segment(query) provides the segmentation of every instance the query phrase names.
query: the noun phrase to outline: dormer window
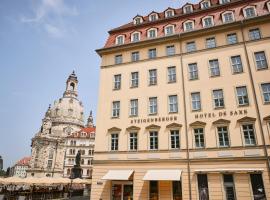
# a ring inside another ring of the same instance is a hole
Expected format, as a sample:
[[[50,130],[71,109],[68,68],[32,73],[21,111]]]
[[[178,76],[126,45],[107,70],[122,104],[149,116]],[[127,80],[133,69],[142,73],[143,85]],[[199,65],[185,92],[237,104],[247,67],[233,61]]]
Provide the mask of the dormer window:
[[[201,2],[201,9],[205,9],[210,8],[211,5],[209,0],[204,0],[206,1]]]
[[[213,16],[206,16],[208,17],[204,17],[203,20],[203,27],[205,28],[210,27],[214,25],[213,18]]]
[[[140,16],[138,16],[134,18],[133,21],[134,25],[137,25],[142,23],[143,22],[143,18]]]
[[[193,6],[191,5],[187,5],[183,7],[183,10],[184,14],[192,13],[193,11]]]
[[[270,1],[268,1],[267,4],[268,11],[270,12]]]
[[[230,2],[230,0],[219,0],[220,5],[221,4],[225,4]]]
[[[118,45],[124,44],[124,35],[120,35],[116,37],[116,42],[115,40],[117,46]]]
[[[148,30],[147,34],[148,38],[153,38],[157,37],[157,29],[156,28],[152,28]]]
[[[149,17],[149,21],[156,21],[158,18],[158,14],[156,13],[152,13],[154,14],[150,14]]]
[[[131,34],[131,40],[132,42],[136,42],[140,41],[140,32],[135,32]]]
[[[255,6],[251,6],[244,8],[243,12],[244,10],[244,17],[247,18],[251,18],[256,16],[257,15],[256,12]]]
[[[168,9],[170,10],[165,11],[165,18],[169,18],[174,16],[174,11],[172,9]]]
[[[235,21],[234,17],[234,13],[231,11],[227,11],[228,12],[224,12],[222,15],[223,23],[229,23]]]
[[[165,26],[164,30],[165,34],[166,35],[170,35],[174,34],[174,25],[169,25]]]
[[[194,30],[194,21],[193,20],[189,20],[185,22],[184,23],[184,31],[190,31]]]

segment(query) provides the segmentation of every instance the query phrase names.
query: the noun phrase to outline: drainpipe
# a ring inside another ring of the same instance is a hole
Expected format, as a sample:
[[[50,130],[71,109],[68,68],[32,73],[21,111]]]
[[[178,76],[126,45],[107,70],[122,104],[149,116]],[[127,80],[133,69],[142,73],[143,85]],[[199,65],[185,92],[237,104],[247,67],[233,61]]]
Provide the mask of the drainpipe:
[[[253,94],[256,111],[257,116],[259,121],[259,127],[261,134],[264,149],[265,157],[267,162],[268,172],[268,176],[269,174],[270,175],[270,161],[265,140],[265,136],[263,130],[263,126],[261,118],[258,104],[258,100],[256,94],[255,88],[253,75],[252,74],[251,67],[248,55],[247,47],[246,46],[246,42],[243,29],[244,25],[244,21],[242,19],[241,22],[241,32],[244,46],[245,54],[247,62],[249,75],[250,80],[252,88],[252,92]],[[270,180],[270,176],[269,178]]]
[[[186,143],[186,147],[187,165],[188,179],[189,195],[189,199],[192,200],[191,185],[191,180],[190,163],[190,159],[189,142],[188,132],[187,125],[188,127],[187,120],[186,102],[185,96],[186,98],[185,86],[184,75],[183,68],[182,47],[181,34],[179,34],[180,46],[180,57],[181,67],[182,85],[182,89],[183,93],[182,98],[183,96],[184,110],[184,117],[185,129]]]

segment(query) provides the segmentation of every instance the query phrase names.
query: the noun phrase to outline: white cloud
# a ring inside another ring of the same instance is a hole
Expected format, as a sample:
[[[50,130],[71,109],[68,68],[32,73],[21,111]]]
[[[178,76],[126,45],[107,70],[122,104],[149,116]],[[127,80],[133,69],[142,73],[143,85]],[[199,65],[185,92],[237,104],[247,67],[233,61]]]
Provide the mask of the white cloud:
[[[75,16],[79,14],[78,11],[75,6],[70,6],[66,4],[64,0],[41,0],[37,1],[33,1],[32,6],[33,12],[32,16],[29,17],[23,16],[19,20],[24,23],[33,23],[37,24],[43,28],[50,36],[58,38],[62,37],[66,31],[66,29],[64,17],[69,16]]]

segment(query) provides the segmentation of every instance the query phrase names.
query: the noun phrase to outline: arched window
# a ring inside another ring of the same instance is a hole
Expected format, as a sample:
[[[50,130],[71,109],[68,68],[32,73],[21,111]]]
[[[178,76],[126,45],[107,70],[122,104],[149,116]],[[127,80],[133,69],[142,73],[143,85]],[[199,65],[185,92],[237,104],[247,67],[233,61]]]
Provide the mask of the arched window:
[[[205,28],[213,26],[214,24],[213,16],[207,16],[203,18],[202,19],[203,27]]]
[[[174,10],[169,8],[169,10],[168,8],[165,12],[165,18],[169,18],[174,16]]]
[[[157,28],[152,28],[148,30],[147,33],[147,37],[149,38],[153,38],[157,37]]]
[[[201,5],[201,9],[205,9],[210,8],[211,4],[210,0],[205,0],[203,1],[202,1],[200,5]]]
[[[230,0],[219,0],[219,4],[225,4],[230,2]]]
[[[223,23],[229,23],[235,21],[234,15],[233,11],[227,11],[223,13],[222,16]]]
[[[125,39],[124,35],[120,35],[116,37],[115,43],[116,45],[120,45],[124,44],[125,40]]]
[[[192,20],[188,20],[184,22],[183,25],[184,31],[190,31],[194,30],[194,21]]]
[[[75,88],[75,85],[72,81],[70,84],[70,86],[72,90],[73,92]]]
[[[257,16],[256,7],[254,6],[248,6],[243,9],[243,13],[245,18],[251,18]]]
[[[136,16],[133,20],[133,24],[136,25],[141,24],[143,21],[143,17],[141,16]]]
[[[186,4],[183,8],[183,13],[186,14],[194,12],[193,11],[193,6],[189,4],[187,6]]]
[[[150,14],[149,17],[149,21],[156,21],[158,18],[158,14],[154,12],[155,13]]]
[[[133,32],[131,35],[131,42],[136,42],[140,41],[140,32]]]
[[[165,35],[170,35],[174,34],[175,30],[174,32],[174,25],[168,25],[164,27],[164,31]]]
[[[67,171],[67,175],[70,175],[71,171],[68,167]]]

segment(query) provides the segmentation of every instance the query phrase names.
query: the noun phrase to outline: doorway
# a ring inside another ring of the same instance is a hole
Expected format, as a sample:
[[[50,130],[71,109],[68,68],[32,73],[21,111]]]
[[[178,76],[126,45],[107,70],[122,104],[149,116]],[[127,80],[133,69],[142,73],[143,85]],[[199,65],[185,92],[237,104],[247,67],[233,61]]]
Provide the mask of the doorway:
[[[129,181],[124,181],[126,182],[120,181],[113,181],[112,184],[112,200],[133,200],[133,182]]]

